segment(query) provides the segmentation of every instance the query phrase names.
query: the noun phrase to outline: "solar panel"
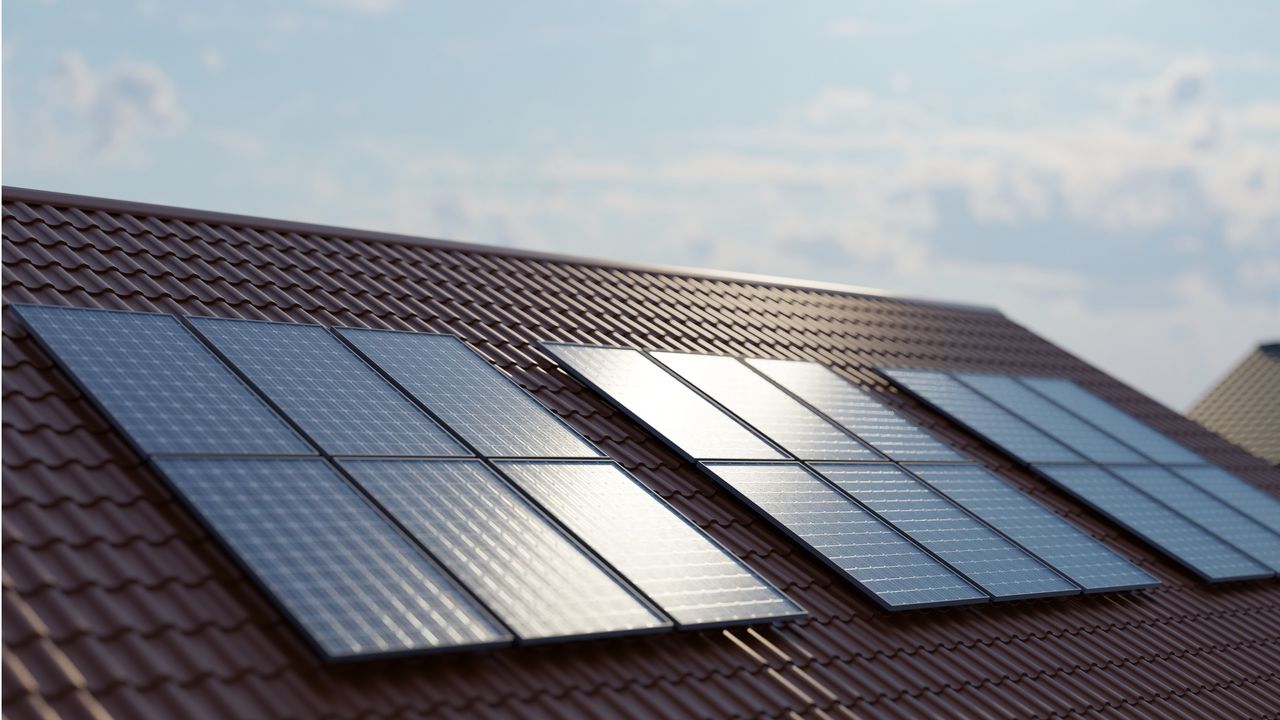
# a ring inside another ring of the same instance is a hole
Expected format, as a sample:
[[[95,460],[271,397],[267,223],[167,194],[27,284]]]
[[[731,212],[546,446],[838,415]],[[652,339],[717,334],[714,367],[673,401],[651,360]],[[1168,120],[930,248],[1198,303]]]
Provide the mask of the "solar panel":
[[[344,328],[336,331],[482,454],[491,457],[600,457],[601,453],[459,339],[446,335]]]
[[[728,410],[801,460],[877,460],[879,456],[733,357],[662,352],[649,354]]]
[[[814,465],[816,470],[868,508],[967,577],[997,599],[1029,598],[1080,593],[1080,589],[1005,538],[981,523],[932,489],[893,465],[823,465]]]
[[[784,456],[755,434],[681,382],[648,357],[636,350],[627,349],[544,343],[543,347],[569,372],[610,400],[619,408],[691,458],[700,459],[736,459],[753,460],[784,459]]]
[[[1216,466],[1178,466],[1169,468],[1183,478],[1266,527],[1274,532],[1280,533],[1280,500],[1234,475]]]
[[[467,455],[466,451],[441,428],[322,326],[190,317],[193,326],[307,434],[331,455],[450,456]]]
[[[420,542],[508,624],[522,640],[534,640],[655,630],[671,625],[548,521],[520,495],[478,461],[382,460],[341,460],[341,466]]]
[[[882,372],[911,393],[970,428],[1010,454],[1028,463],[1043,462],[1076,462],[1081,459],[1073,452],[1028,424],[973,391],[945,373],[935,371],[893,368],[885,368]]]
[[[275,413],[171,315],[24,305],[13,305],[13,309],[55,359],[141,451],[148,454],[268,454],[307,455],[315,452]]]
[[[1280,537],[1186,481],[1162,468],[1153,466],[1111,466],[1111,471],[1154,498],[1273,570],[1280,570]]]
[[[799,464],[742,464],[708,463],[704,467],[730,490],[857,585],[885,609],[894,610],[985,602],[988,596],[900,534]]]
[[[1159,463],[1196,465],[1205,464],[1205,460],[1172,440],[1071,381],[1060,378],[1024,377],[1018,378],[1036,391],[1151,459]]]
[[[1101,463],[1144,463],[1145,459],[1109,436],[1023,385],[1010,376],[970,373],[956,373],[955,377],[991,400],[1040,429],[1050,436],[1089,459]]]
[[[1064,490],[1177,560],[1202,578],[1212,582],[1270,577],[1270,570],[1098,466],[1088,465],[1043,465],[1036,468],[1047,478]]]
[[[497,468],[594,550],[684,627],[754,622],[803,616],[804,611],[615,464],[602,462],[570,463],[504,461],[497,463]]]
[[[814,362],[760,359],[748,359],[748,363],[797,396],[855,434],[876,449],[895,460],[941,461],[962,460],[961,456],[917,426],[825,366]]]
[[[1158,585],[1159,581],[1060,517],[985,469],[972,465],[948,464],[944,465],[916,464],[907,467],[935,488],[1052,566],[1090,593],[1145,588]]]
[[[505,643],[511,636],[444,573],[382,519],[323,459],[191,459],[165,458],[156,463],[177,490],[322,652],[332,659]]]

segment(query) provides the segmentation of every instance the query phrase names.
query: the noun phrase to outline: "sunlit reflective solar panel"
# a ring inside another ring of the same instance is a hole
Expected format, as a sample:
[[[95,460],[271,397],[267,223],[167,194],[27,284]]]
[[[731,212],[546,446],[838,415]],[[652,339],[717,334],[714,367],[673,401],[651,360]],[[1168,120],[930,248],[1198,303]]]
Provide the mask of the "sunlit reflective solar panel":
[[[484,455],[491,457],[599,457],[600,453],[493,366],[455,337],[446,335],[344,328],[337,331],[458,434]]]
[[[876,449],[895,460],[941,461],[962,459],[960,455],[930,435],[916,424],[904,418],[825,366],[814,362],[762,359],[748,359],[748,363],[856,435]]]
[[[812,467],[857,500],[969,578],[997,599],[1025,598],[1079,593],[1078,588],[1005,538],[973,518],[934,490],[893,465],[842,465],[820,464]]]
[[[417,651],[506,642],[510,635],[444,573],[392,528],[322,459],[165,459],[156,461],[171,483],[325,654],[333,658]]]
[[[1027,377],[1018,378],[1037,392],[1050,399],[1149,458],[1160,463],[1197,465],[1206,463],[1204,459],[1140,421],[1071,381],[1061,378]]]
[[[1172,509],[1273,570],[1280,570],[1280,537],[1181,478],[1160,467],[1152,466],[1111,466],[1111,471]]]
[[[784,459],[783,455],[736,420],[686,386],[648,357],[636,350],[627,349],[544,343],[543,347],[568,371],[609,399],[618,407],[690,457],[697,459],[734,459],[755,460]]]
[[[1068,522],[993,474],[978,466],[946,464],[941,465],[917,464],[908,468],[953,500],[1052,566],[1089,592],[1100,592],[1144,588],[1158,585],[1159,581]]]
[[[882,606],[892,610],[984,602],[988,596],[870,513],[798,464],[739,464],[709,463],[704,466],[727,487],[830,565],[841,571]]]
[[[13,305],[14,311],[61,365],[145,454],[314,454],[313,450],[172,315],[25,305]]]
[[[444,565],[454,573],[523,640],[658,629],[670,625],[536,511],[526,500],[478,461],[380,460],[341,460],[342,467]]]
[[[1074,462],[1082,460],[1078,455],[1022,420],[983,397],[945,373],[935,371],[894,368],[880,370],[899,385],[918,397],[1027,463],[1042,462]]]
[[[655,352],[650,354],[728,410],[801,460],[874,460],[880,457],[733,357],[663,352]]]
[[[1093,465],[1045,465],[1036,467],[1044,475],[1060,487],[1130,531],[1165,552],[1201,577],[1211,582],[1270,577],[1272,571],[1101,468]]]
[[[1035,426],[1050,436],[1089,459],[1101,463],[1145,463],[1144,458],[1104,433],[1009,376],[973,373],[956,373],[955,377],[996,403]]]
[[[750,622],[801,616],[803,610],[614,464],[502,461],[497,467],[679,623],[687,627]]]
[[[1169,468],[1183,478],[1266,527],[1274,532],[1280,533],[1280,498],[1275,497],[1216,466],[1179,466]]]
[[[322,326],[203,318],[190,318],[193,325],[256,386],[330,455],[446,456],[467,455],[466,451],[432,420]]]

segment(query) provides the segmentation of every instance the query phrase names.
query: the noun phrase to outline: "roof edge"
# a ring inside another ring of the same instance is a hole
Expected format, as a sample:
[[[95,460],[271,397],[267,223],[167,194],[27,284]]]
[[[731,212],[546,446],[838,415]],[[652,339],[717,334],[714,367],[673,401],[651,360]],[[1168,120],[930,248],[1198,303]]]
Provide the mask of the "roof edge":
[[[881,289],[833,282],[805,280],[771,275],[681,266],[629,262],[509,247],[486,245],[337,226],[108,198],[5,185],[2,189],[3,201],[17,201],[113,212],[156,216],[185,221],[240,226],[317,235],[336,235],[358,239],[491,255],[503,255],[529,259],[705,279],[740,282],[784,288],[810,290],[857,296],[879,298],[969,312],[1003,316],[1001,311],[991,306],[911,296]]]

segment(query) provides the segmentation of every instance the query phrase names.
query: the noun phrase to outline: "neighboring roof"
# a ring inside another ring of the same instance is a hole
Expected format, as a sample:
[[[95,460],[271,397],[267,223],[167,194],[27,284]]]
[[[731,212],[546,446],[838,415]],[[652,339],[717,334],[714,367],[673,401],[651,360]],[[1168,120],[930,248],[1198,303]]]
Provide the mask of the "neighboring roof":
[[[1280,473],[991,310],[737,276],[615,264],[13,189],[4,190],[4,300],[442,332],[459,335],[807,609],[811,617],[774,626],[517,648],[340,666],[324,665],[25,333],[6,309],[4,335],[4,716],[227,716],[384,717],[433,713],[452,716],[773,717],[1070,716],[1119,711],[1129,717],[1276,716],[1280,711],[1280,582],[1207,586],[955,426],[887,387],[868,367],[891,364],[1060,375],[1073,378],[1212,460],[1273,492],[1280,492]],[[557,369],[535,346],[541,340],[819,360],[854,379],[1164,581],[1151,591],[887,614],[651,437]]]
[[[1262,344],[1197,402],[1187,415],[1202,425],[1274,465],[1280,465],[1280,343]]]

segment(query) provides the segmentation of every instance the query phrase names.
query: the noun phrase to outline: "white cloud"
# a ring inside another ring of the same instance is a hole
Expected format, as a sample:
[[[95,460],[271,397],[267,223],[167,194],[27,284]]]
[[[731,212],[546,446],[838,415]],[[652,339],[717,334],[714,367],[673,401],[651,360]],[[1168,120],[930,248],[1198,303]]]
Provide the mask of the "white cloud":
[[[95,73],[78,53],[70,52],[63,55],[55,67],[49,85],[56,103],[70,112],[75,121],[74,131],[87,131],[92,150],[105,154],[119,151],[148,133],[172,133],[182,128],[186,120],[185,113],[179,105],[173,84],[165,72],[154,65],[139,63],[120,63],[102,76]]]
[[[216,48],[210,47],[206,47],[201,50],[200,57],[202,65],[208,70],[215,72],[222,70],[225,66],[225,58],[221,51]]]
[[[332,8],[364,14],[383,14],[398,10],[403,6],[403,0],[320,0],[321,4]]]
[[[825,29],[827,35],[838,38],[846,39],[859,37],[865,35],[870,27],[868,22],[864,19],[851,16],[844,16],[830,22]]]

